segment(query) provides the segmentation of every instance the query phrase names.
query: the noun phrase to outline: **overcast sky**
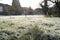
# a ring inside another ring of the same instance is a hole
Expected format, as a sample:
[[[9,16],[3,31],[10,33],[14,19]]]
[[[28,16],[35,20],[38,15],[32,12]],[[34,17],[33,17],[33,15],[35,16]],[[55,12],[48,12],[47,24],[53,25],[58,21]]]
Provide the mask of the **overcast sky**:
[[[38,8],[40,7],[39,3],[40,3],[44,0],[20,0],[20,3],[22,7],[32,7],[33,9]],[[12,0],[0,0],[0,4],[1,3],[12,5]],[[53,4],[51,2],[48,4]]]

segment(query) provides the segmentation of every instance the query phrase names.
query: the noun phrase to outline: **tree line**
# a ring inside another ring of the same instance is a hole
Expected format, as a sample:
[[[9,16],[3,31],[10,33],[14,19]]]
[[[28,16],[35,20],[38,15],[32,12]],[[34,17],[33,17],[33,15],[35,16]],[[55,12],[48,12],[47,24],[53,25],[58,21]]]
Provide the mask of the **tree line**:
[[[20,7],[20,5],[16,6],[13,1],[12,5],[13,3],[13,5],[11,6],[7,5],[9,6],[5,6],[6,11],[5,9],[6,12],[3,13],[3,15],[35,15],[44,14],[46,16],[59,16],[60,18],[60,2],[58,0],[54,0],[56,1],[54,2],[50,0],[44,0],[44,4],[43,6],[41,2],[40,5],[42,8],[36,8],[34,11],[30,6],[29,8],[25,7]],[[55,5],[51,8],[49,8],[47,1],[49,1],[53,3],[55,3]],[[19,6],[19,7],[18,8],[18,6]]]

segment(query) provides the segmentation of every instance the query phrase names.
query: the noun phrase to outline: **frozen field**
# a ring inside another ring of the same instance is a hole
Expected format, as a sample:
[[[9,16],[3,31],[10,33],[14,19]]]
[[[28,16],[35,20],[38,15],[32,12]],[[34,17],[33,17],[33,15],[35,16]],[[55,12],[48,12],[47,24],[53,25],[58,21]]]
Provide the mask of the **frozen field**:
[[[31,15],[27,16],[29,15],[23,16],[24,15],[20,16],[0,16],[0,31],[3,31],[1,30],[5,31],[8,30],[6,31],[11,31],[17,33],[22,32],[20,33],[27,31],[27,30],[32,28],[32,27],[36,26],[43,30],[44,32],[44,33],[52,35],[60,35],[60,18],[58,17],[45,17],[42,15]]]

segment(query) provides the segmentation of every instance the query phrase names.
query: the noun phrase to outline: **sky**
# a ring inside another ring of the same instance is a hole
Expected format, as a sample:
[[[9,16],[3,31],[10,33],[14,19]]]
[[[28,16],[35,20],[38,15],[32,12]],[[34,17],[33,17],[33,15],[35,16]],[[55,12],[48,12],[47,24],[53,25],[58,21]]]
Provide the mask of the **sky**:
[[[20,5],[23,7],[31,7],[33,9],[40,8],[39,2],[40,3],[44,0],[18,0],[20,1]],[[12,5],[12,0],[0,0],[0,3]],[[49,3],[48,1],[49,5],[51,4],[51,6],[48,7],[52,7],[54,4],[50,2]]]

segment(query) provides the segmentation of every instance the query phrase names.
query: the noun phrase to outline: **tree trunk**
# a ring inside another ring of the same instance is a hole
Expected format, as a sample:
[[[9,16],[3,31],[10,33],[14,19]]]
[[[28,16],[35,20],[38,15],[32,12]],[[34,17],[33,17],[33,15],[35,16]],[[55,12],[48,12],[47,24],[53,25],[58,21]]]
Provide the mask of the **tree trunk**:
[[[48,11],[47,0],[44,0],[44,11],[45,15],[48,15]]]

